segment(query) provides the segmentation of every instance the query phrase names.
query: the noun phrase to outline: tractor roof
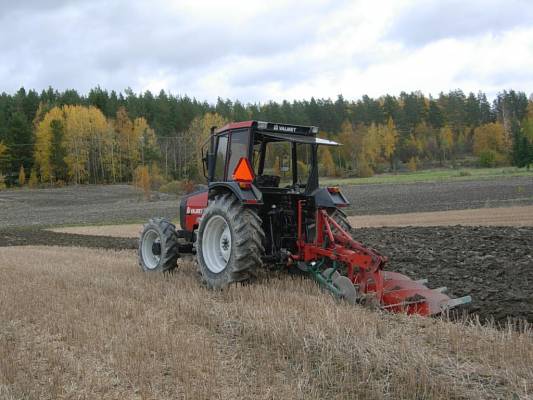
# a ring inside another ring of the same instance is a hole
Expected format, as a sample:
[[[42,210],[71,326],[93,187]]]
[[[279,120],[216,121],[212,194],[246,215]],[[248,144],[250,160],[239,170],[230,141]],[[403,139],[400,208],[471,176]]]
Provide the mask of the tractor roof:
[[[254,127],[259,131],[262,132],[266,131],[271,132],[284,133],[307,136],[316,136],[318,133],[318,127],[312,126],[306,126],[289,124],[285,124],[269,122],[251,120],[249,121],[235,122],[227,124],[220,128],[216,129],[216,134],[219,134],[236,129]]]
[[[286,141],[300,143],[326,145],[334,146],[339,144],[333,141],[316,137],[318,131],[318,127],[312,126],[307,126],[288,124],[284,124],[269,122],[250,120],[251,121],[246,121],[230,123],[220,128],[216,129],[216,134],[230,133],[233,130],[245,128],[255,128],[257,133],[267,139],[267,141]]]

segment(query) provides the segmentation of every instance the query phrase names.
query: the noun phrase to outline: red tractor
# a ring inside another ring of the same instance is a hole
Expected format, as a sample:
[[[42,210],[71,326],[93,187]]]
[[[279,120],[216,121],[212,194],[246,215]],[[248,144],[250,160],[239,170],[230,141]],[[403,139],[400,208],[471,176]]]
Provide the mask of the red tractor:
[[[342,209],[350,205],[338,187],[319,188],[318,146],[337,146],[338,143],[317,137],[318,128],[256,121],[246,121],[231,124],[212,130],[203,164],[207,174],[207,187],[183,197],[180,206],[180,230],[167,220],[160,218],[151,219],[145,226],[140,238],[139,259],[143,271],[168,271],[175,268],[180,253],[195,253],[200,273],[209,288],[223,288],[235,282],[242,282],[252,278],[256,270],[267,265],[300,270],[314,278],[318,283],[336,296],[352,303],[369,303],[388,311],[433,315],[470,301],[470,296],[451,300],[444,292],[446,288],[428,289],[422,281],[415,281],[401,274],[384,270],[388,258],[354,240],[349,221]]]

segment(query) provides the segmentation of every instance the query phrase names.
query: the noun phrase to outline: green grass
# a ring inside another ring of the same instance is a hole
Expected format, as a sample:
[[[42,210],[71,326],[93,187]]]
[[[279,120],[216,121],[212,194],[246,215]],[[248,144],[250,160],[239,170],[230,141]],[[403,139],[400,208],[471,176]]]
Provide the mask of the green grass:
[[[533,170],[527,171],[525,168],[521,169],[514,167],[504,167],[500,168],[474,168],[452,169],[435,169],[412,172],[405,172],[393,174],[389,173],[385,174],[381,174],[366,178],[320,178],[321,185],[346,185],[369,184],[394,184],[420,182],[462,181],[486,179],[502,177],[507,177],[526,176],[533,177]]]

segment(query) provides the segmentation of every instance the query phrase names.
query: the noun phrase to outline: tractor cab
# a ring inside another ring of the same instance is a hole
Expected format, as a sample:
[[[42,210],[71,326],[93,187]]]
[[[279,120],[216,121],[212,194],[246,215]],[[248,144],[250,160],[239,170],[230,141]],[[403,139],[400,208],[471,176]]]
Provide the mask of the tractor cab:
[[[302,126],[255,121],[247,121],[227,125],[218,129],[213,129],[209,144],[210,148],[204,160],[204,169],[210,190],[220,186],[236,188],[235,193],[238,197],[242,196],[237,189],[244,189],[245,185],[231,185],[236,182],[250,184],[258,204],[262,203],[265,194],[299,194],[308,196],[319,189],[319,182],[318,159],[317,154],[319,145],[334,146],[340,146],[336,142],[317,137],[318,128],[311,126]],[[246,165],[250,171],[251,179],[245,179],[235,174],[237,168],[242,159],[246,159]],[[349,204],[344,197],[330,206],[345,205]]]
[[[324,139],[315,137],[319,128],[313,127],[303,127],[283,125],[262,122],[258,122],[257,127],[253,133],[253,166],[256,177],[254,183],[258,187],[266,189],[280,189],[284,191],[293,191],[301,193],[310,193],[318,188],[318,172],[317,151],[318,145],[338,146],[338,143]]]

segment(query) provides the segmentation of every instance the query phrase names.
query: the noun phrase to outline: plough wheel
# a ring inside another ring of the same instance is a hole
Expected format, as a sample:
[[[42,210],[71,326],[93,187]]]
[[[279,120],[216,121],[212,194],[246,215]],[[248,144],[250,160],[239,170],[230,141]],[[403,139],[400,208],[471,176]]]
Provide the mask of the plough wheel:
[[[334,281],[337,278],[341,276],[339,272],[336,269],[332,268],[328,268],[322,272],[322,274],[326,280],[332,279],[330,280]]]
[[[355,304],[357,300],[357,291],[354,285],[348,277],[339,275],[333,279],[333,285],[339,290],[340,294],[340,298],[346,301],[351,304]]]

